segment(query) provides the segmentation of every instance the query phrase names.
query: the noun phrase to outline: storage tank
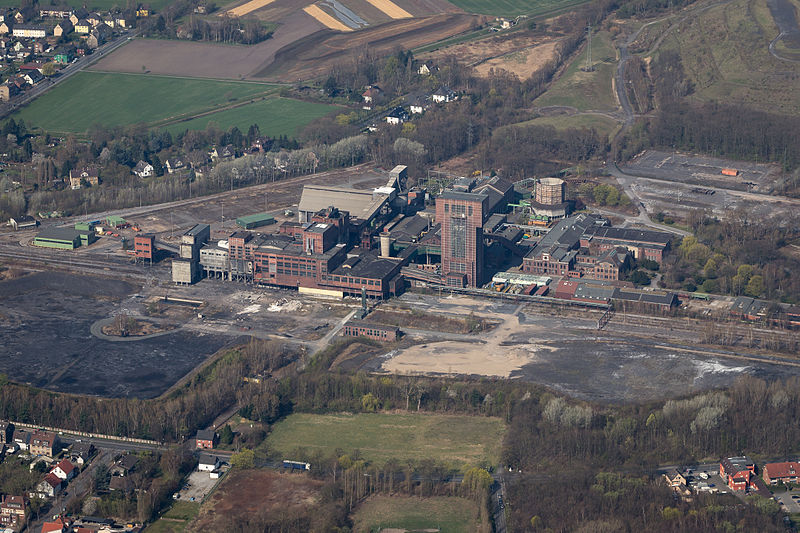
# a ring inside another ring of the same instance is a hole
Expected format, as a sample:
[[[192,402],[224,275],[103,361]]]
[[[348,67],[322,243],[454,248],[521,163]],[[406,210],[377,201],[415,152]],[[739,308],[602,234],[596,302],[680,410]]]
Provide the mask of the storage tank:
[[[389,232],[383,231],[380,235],[380,257],[391,257],[391,240]]]
[[[535,194],[534,198],[537,203],[544,205],[556,205],[565,202],[565,182],[557,178],[541,178],[536,181]]]

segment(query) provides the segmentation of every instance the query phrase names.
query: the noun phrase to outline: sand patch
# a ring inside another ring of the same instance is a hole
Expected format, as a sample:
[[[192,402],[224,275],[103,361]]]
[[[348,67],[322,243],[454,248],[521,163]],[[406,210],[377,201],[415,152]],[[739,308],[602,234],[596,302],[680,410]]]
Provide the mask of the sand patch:
[[[303,9],[306,13],[328,28],[339,31],[346,32],[354,31],[352,29],[324,11],[317,5],[313,4]]]
[[[409,12],[401,8],[397,5],[389,0],[366,0],[372,5],[390,17],[394,19],[410,18],[413,16]]]
[[[552,60],[555,59],[558,42],[553,41],[517,51],[498,57],[486,60],[475,67],[475,71],[479,76],[487,77],[492,69],[502,69],[516,75],[523,80],[530,78],[533,74],[539,70]]]
[[[220,13],[219,16],[224,16],[226,15],[234,17],[239,17],[257,10],[270,4],[276,0],[252,0],[226,12]]]

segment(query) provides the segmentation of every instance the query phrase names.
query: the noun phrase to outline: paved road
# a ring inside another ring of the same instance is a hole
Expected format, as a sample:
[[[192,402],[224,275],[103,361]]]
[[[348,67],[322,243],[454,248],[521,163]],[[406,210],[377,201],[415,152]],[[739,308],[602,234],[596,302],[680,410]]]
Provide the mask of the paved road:
[[[116,39],[99,47],[90,55],[78,59],[78,61],[71,63],[59,71],[58,75],[52,78],[47,79],[21,94],[8,103],[0,106],[0,119],[10,114],[20,107],[25,105],[66,80],[78,72],[90,66],[108,54],[127,43],[129,40],[138,35],[139,29],[134,31],[125,33]]]

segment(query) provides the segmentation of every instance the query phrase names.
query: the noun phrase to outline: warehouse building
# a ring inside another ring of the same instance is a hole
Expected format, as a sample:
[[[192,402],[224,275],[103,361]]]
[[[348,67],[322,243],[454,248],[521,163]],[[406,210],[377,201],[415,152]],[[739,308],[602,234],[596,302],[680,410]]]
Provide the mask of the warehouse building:
[[[259,213],[256,214],[240,217],[236,219],[236,224],[244,229],[249,230],[268,225],[275,224],[275,218],[267,213]]]
[[[42,230],[34,239],[33,244],[37,246],[60,249],[74,249],[80,247],[82,240],[82,233],[72,228],[60,227],[62,228],[47,228]]]
[[[396,341],[400,333],[399,327],[394,326],[390,326],[370,323],[354,319],[348,322],[342,327],[342,336],[362,336],[374,340],[386,342],[392,342]]]

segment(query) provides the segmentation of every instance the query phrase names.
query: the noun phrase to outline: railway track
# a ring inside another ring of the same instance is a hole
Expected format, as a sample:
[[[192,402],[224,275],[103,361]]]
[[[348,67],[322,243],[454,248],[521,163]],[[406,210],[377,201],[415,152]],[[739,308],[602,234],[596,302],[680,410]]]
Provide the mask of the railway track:
[[[25,249],[21,248],[17,250],[7,246],[0,246],[0,260],[4,260],[22,264],[43,266],[51,270],[55,269],[106,275],[122,276],[142,279],[161,278],[158,274],[151,269],[145,270],[139,266],[124,262],[82,257],[65,257],[45,252],[41,250]]]

